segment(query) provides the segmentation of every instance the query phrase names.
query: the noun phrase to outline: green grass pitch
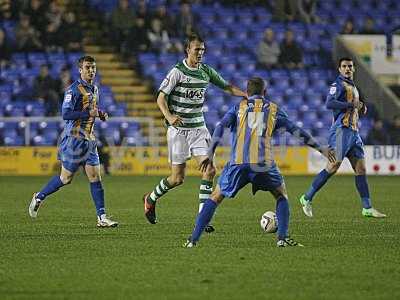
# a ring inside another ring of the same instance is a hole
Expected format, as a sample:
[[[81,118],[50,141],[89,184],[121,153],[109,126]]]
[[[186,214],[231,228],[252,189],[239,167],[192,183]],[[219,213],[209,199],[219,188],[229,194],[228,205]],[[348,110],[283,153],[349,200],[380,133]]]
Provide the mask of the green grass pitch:
[[[314,202],[314,219],[304,217],[297,199],[311,182],[312,177],[286,177],[291,207],[291,235],[304,244],[304,248],[276,248],[274,235],[262,233],[259,223],[260,216],[267,210],[275,210],[275,203],[269,194],[260,192],[253,199],[247,187],[233,200],[227,199],[218,210],[213,223],[217,231],[210,235],[204,235],[197,249],[180,248],[191,231],[197,211],[198,178],[187,178],[184,185],[166,195],[160,202],[158,208],[159,224],[149,225],[143,217],[141,197],[157,183],[160,177],[104,177],[107,209],[121,225],[115,229],[96,229],[96,220],[86,178],[79,176],[72,183],[47,199],[36,220],[31,220],[26,211],[32,194],[48,181],[47,177],[0,177],[0,299],[280,299],[400,299],[400,214],[399,179],[395,177],[369,177],[371,195],[376,207],[389,215],[387,219],[363,219],[353,177],[334,177],[318,195]]]

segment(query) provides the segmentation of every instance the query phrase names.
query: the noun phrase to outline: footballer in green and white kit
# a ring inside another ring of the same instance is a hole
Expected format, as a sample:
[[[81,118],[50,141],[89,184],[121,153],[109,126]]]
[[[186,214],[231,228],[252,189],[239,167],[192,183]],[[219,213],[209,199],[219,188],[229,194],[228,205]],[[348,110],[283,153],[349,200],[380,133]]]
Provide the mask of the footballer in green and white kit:
[[[153,224],[157,223],[155,208],[157,200],[171,189],[183,183],[185,175],[186,161],[192,157],[196,160],[199,166],[207,157],[208,147],[211,137],[205,125],[203,110],[203,105],[208,84],[211,83],[232,95],[240,97],[247,97],[247,94],[235,86],[227,83],[213,68],[201,62],[205,51],[205,44],[200,36],[193,34],[186,40],[186,58],[181,62],[177,63],[162,82],[158,92],[157,103],[166,120],[168,126],[167,137],[171,175],[161,180],[152,192],[147,193],[143,196],[145,216],[149,222]],[[208,199],[212,191],[213,181],[216,171],[214,165],[208,165],[207,169],[202,172],[202,179],[200,185],[199,198],[200,202],[199,211],[201,210],[203,202]],[[205,230],[210,232],[214,230],[211,225]]]

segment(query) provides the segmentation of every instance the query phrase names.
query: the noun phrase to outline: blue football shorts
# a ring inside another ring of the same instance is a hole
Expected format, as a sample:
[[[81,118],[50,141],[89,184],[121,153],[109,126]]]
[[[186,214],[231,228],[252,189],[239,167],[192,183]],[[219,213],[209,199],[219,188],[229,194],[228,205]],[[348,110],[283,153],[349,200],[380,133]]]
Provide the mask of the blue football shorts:
[[[231,164],[228,162],[225,166],[219,179],[218,183],[220,187],[222,195],[229,198],[233,198],[239,190],[249,183],[252,183],[252,191],[254,195],[258,190],[269,191],[274,190],[282,185],[284,182],[283,178],[276,164],[274,163],[269,166],[265,165],[262,166],[254,164]]]
[[[61,161],[64,168],[71,172],[76,172],[80,166],[84,165],[88,165],[95,166],[100,164],[96,141],[81,139],[71,136],[64,136],[62,139],[58,149],[58,160]]]
[[[363,159],[365,156],[363,147],[364,145],[362,140],[358,132],[346,127],[332,127],[329,132],[329,146],[334,149],[336,154],[336,159],[341,162],[345,157],[352,158]]]

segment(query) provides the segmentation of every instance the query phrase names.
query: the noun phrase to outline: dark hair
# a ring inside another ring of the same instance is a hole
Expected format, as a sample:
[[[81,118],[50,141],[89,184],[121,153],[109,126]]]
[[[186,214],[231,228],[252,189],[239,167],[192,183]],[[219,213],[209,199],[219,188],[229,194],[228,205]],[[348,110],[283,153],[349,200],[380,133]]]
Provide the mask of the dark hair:
[[[86,55],[87,56],[83,56],[78,59],[78,66],[80,69],[85,61],[87,62],[94,63],[96,62],[94,57]]]
[[[263,95],[266,86],[264,80],[260,77],[252,77],[252,78],[248,80],[247,87],[247,92],[249,96],[256,95]]]
[[[353,59],[349,57],[341,57],[338,62],[338,66],[339,68],[341,67],[341,63],[344,61],[353,61]]]
[[[185,43],[184,48],[185,46],[184,50],[187,56],[187,50],[186,50],[190,45],[191,42],[196,41],[201,42],[199,43],[204,43],[204,39],[197,33],[194,32],[192,33],[186,37]]]

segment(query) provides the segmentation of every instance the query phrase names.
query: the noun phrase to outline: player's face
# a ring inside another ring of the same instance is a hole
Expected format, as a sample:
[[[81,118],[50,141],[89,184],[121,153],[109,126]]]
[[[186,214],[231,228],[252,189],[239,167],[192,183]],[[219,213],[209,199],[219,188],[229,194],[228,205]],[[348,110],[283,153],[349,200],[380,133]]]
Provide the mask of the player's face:
[[[342,61],[340,66],[339,69],[340,74],[344,77],[349,79],[353,79],[353,77],[355,70],[353,61]]]
[[[196,40],[190,43],[188,49],[187,47],[188,60],[193,63],[196,64],[200,63],[201,62],[205,51],[205,44]]]
[[[90,83],[92,83],[96,74],[96,64],[97,63],[84,61],[81,68],[79,69],[81,76],[82,79]]]

